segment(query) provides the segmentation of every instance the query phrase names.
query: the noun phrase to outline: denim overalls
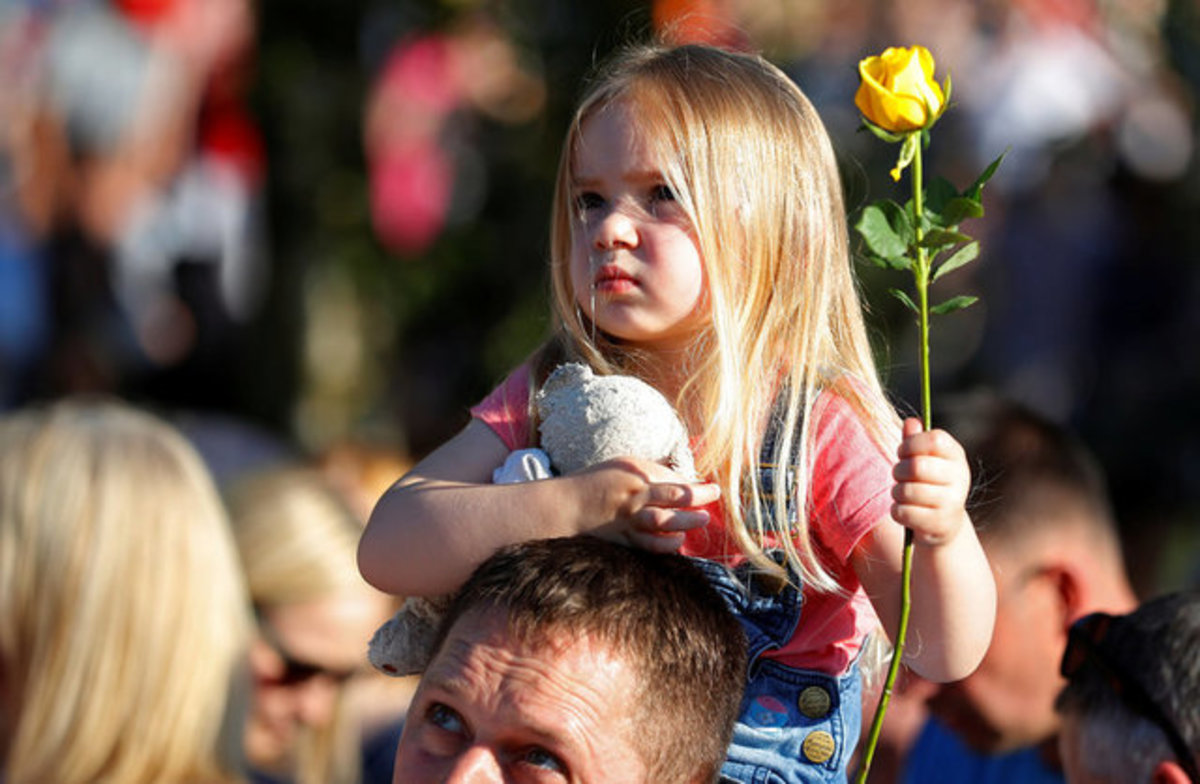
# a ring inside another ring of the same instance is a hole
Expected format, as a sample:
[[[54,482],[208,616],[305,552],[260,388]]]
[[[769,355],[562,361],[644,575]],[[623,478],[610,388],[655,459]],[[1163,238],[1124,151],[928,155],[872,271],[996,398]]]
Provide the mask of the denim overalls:
[[[799,577],[789,568],[790,584],[781,586],[779,579],[755,574],[748,562],[732,570],[711,560],[695,560],[741,623],[747,636],[749,659],[746,690],[732,743],[721,771],[722,781],[758,784],[784,784],[846,781],[846,767],[860,735],[862,714],[860,673],[856,661],[843,676],[834,677],[820,672],[796,669],[762,657],[762,653],[780,648],[790,640],[800,621],[803,602]],[[773,427],[764,439],[759,480],[768,503],[774,488]],[[796,519],[791,492],[794,470],[790,465],[784,477],[785,492],[789,492],[788,515]],[[778,563],[783,564],[782,551],[767,552]]]

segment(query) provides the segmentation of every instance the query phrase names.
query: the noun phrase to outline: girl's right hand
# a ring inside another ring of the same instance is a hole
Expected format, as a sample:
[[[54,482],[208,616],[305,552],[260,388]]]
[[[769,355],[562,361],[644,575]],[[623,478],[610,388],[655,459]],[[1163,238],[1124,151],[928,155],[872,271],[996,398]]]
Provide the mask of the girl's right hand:
[[[657,552],[675,552],[682,546],[686,531],[707,525],[710,520],[709,512],[702,508],[717,501],[720,496],[720,486],[707,482],[690,482],[660,463],[636,458],[618,458],[601,463],[567,477],[582,484],[584,496],[585,523],[581,532]]]

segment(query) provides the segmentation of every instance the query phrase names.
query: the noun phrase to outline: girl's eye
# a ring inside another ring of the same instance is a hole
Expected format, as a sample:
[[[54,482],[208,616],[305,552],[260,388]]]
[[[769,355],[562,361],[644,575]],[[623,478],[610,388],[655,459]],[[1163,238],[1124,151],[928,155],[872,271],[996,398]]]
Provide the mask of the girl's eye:
[[[604,203],[603,197],[594,192],[584,192],[577,195],[575,199],[575,206],[579,211],[584,212],[602,207]]]
[[[663,184],[659,184],[652,189],[651,196],[651,201],[661,202],[665,201],[670,202],[676,201],[676,197],[672,189],[667,185]]]

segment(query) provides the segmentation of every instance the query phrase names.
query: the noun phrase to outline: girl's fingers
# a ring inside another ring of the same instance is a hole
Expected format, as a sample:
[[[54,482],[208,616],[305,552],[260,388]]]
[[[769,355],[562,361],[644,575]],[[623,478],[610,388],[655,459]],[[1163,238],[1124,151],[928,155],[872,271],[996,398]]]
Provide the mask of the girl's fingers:
[[[652,483],[646,488],[645,506],[672,508],[688,508],[705,506],[720,499],[720,487],[712,483]]]
[[[648,533],[681,532],[706,525],[711,520],[708,512],[701,510],[681,510],[658,507],[644,507],[634,515],[632,521],[635,529]]]
[[[896,481],[905,483],[916,482],[940,485],[949,485],[964,481],[959,464],[938,457],[924,456],[918,456],[900,460],[893,469],[893,477]]]
[[[926,431],[917,430],[909,433],[908,423],[916,420],[906,420],[905,435],[898,449],[898,457],[902,459],[918,455],[931,455],[951,459],[965,458],[961,445],[946,431],[937,429]]]
[[[956,524],[937,512],[928,508],[909,505],[893,504],[891,513],[894,520],[901,525],[912,530],[916,536],[917,540],[930,545],[939,545],[946,541],[962,528],[962,523]]]
[[[893,486],[892,493],[893,500],[898,504],[902,505],[926,508],[943,508],[951,502],[944,487],[935,485],[912,483],[901,483]]]

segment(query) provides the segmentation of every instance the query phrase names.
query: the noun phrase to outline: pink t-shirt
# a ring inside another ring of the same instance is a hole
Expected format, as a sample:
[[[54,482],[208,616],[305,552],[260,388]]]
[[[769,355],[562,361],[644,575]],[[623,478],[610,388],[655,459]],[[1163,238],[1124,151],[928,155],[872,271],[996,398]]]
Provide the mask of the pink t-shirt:
[[[844,673],[859,652],[865,635],[878,626],[878,618],[850,563],[850,555],[861,540],[877,523],[890,518],[892,460],[874,443],[847,400],[827,390],[820,395],[813,408],[815,428],[809,525],[826,566],[848,596],[804,589],[801,621],[791,641],[782,648],[762,654],[792,667],[815,670],[835,675]],[[511,451],[535,445],[530,442],[529,401],[530,397],[529,366],[523,364],[471,411],[471,415],[491,427]],[[724,535],[724,520],[719,503],[709,509],[713,519],[707,527],[689,532],[682,553],[735,565],[743,558]]]

